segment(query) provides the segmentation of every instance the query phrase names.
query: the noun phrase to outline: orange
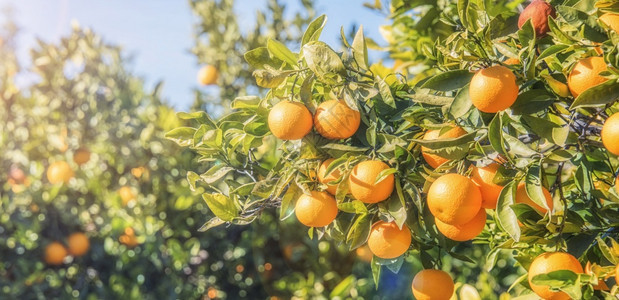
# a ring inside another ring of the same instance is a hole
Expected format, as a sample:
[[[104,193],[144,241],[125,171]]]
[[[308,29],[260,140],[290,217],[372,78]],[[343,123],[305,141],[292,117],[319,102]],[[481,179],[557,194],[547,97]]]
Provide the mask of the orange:
[[[506,59],[503,63],[507,65],[518,65],[520,64],[520,60],[517,58],[510,58]]]
[[[486,212],[484,208],[481,208],[475,217],[470,221],[464,224],[458,225],[450,225],[443,222],[435,218],[435,223],[439,231],[446,237],[452,240],[461,242],[470,240],[479,235],[483,231],[486,221]]]
[[[619,176],[617,176],[615,182],[615,187],[614,187],[616,192],[619,194]],[[618,282],[619,284],[619,281]]]
[[[496,163],[492,163],[488,165],[483,167],[472,167],[472,179],[475,184],[479,187],[482,197],[482,207],[490,209],[495,209],[496,207],[499,195],[503,187],[494,183],[493,180],[500,165]]]
[[[609,291],[610,289],[602,278],[599,278],[598,283],[595,285],[593,287],[594,290],[600,290]],[[590,275],[594,275],[594,273],[592,269],[592,265],[590,261],[588,261],[585,266],[584,271],[584,273]]]
[[[560,270],[568,270],[577,273],[583,273],[583,269],[579,261],[573,256],[567,253],[557,252],[548,252],[540,255],[534,259],[528,271],[528,280],[532,290],[540,297],[547,300],[566,300],[571,298],[563,292],[555,292],[550,290],[549,286],[537,285],[533,284],[532,281],[533,277],[540,274],[544,274]]]
[[[202,67],[199,71],[197,76],[198,80],[198,82],[202,85],[211,85],[215,84],[218,78],[218,71],[216,67],[211,65],[207,65]]]
[[[315,129],[320,135],[328,139],[345,139],[350,137],[355,134],[360,124],[360,112],[352,109],[343,100],[329,100],[320,104],[317,109],[314,117]]]
[[[73,156],[73,159],[76,164],[80,165],[84,164],[90,160],[90,156],[91,154],[88,149],[84,148],[79,148],[81,149],[76,150]]]
[[[603,57],[591,57],[583,59],[576,63],[569,75],[567,81],[569,89],[574,98],[578,97],[581,93],[590,88],[606,81],[608,79],[599,75],[600,72],[607,70],[607,65],[605,62]]]
[[[123,244],[130,248],[134,248],[135,247],[139,244],[132,228],[130,227],[126,227],[124,231],[124,234],[119,237],[119,241]]]
[[[51,265],[58,265],[62,264],[64,259],[68,254],[66,249],[61,243],[57,242],[53,242],[49,244],[48,244],[45,249],[45,262]]]
[[[122,186],[118,191],[119,196],[121,197],[122,203],[122,204],[126,206],[129,202],[137,198],[130,186]]]
[[[282,140],[297,140],[302,138],[310,132],[312,128],[312,116],[310,112],[301,102],[282,101],[273,106],[268,115],[268,126],[273,135]]]
[[[423,140],[449,139],[456,138],[465,135],[467,132],[460,127],[456,126],[451,129],[446,131],[440,136],[441,130],[428,130],[424,135]],[[435,154],[429,153],[430,149],[421,145],[422,157],[423,155],[424,159],[432,168],[436,168],[449,160],[440,156]]]
[[[617,265],[615,269],[615,280],[618,284],[619,282],[619,265]]]
[[[62,183],[68,183],[74,175],[73,171],[67,162],[63,161],[58,161],[51,164],[50,165],[47,170],[47,178],[49,182],[53,184]]]
[[[445,223],[452,225],[456,225],[465,224],[471,221],[480,211],[482,200],[481,192],[472,180],[459,174],[452,173],[443,175],[435,180],[431,185],[427,193],[427,200],[428,208],[435,218]]]
[[[616,32],[619,33],[619,14],[615,13],[606,13],[599,17],[599,20],[605,24],[610,28]]]
[[[469,90],[470,99],[475,107],[482,112],[493,113],[507,109],[515,102],[518,95],[518,86],[516,83],[516,78],[512,71],[506,67],[500,65],[496,65],[478,71],[473,77],[470,83]]]
[[[530,206],[542,214],[545,214],[549,211],[544,207],[543,207],[534,202],[528,195],[526,191],[525,184],[526,183],[522,182],[518,185],[515,197],[515,203],[522,203],[526,204]],[[552,212],[553,207],[553,203],[552,196],[548,190],[544,187],[541,187],[546,200],[546,203]]]
[[[614,113],[605,121],[601,132],[601,136],[604,147],[611,153],[615,155],[619,155],[619,113]]]
[[[328,193],[323,191],[312,191],[310,195],[303,194],[298,198],[295,208],[295,213],[298,220],[303,224],[309,227],[321,227],[329,225],[336,218],[338,211],[336,200]]]
[[[398,257],[405,253],[409,248],[411,241],[411,233],[408,227],[404,224],[401,230],[394,222],[378,221],[372,226],[367,243],[370,250],[375,256],[385,259],[389,259]]]
[[[362,261],[369,263],[372,261],[373,255],[371,251],[367,245],[355,249],[357,250],[355,251],[358,258]]]
[[[521,29],[524,24],[530,19],[536,34],[536,37],[544,37],[550,29],[548,23],[548,17],[556,18],[556,13],[553,7],[548,3],[542,0],[534,0],[523,10],[519,17],[518,23],[518,27]]]
[[[452,296],[454,292],[454,284],[453,280],[449,274],[441,270],[426,269],[421,271],[416,274],[412,282],[412,290],[413,294],[417,300],[449,300]]]
[[[327,177],[326,171],[329,165],[336,159],[331,158],[324,161],[320,166],[318,172],[318,179],[320,183],[327,185],[327,190],[330,194],[335,195],[337,188],[339,184],[333,185],[328,183],[336,181],[341,177],[341,173],[339,169],[334,169]]]
[[[83,233],[79,232],[78,232],[71,234],[68,239],[69,253],[70,253],[75,256],[81,256],[85,254],[89,249],[90,245],[88,237]]]
[[[386,176],[382,181],[375,183],[378,176],[382,171],[388,169],[388,165],[381,161],[373,160],[369,160],[360,163],[355,166],[352,171],[349,178],[349,185],[350,191],[354,198],[365,203],[376,203],[387,199],[392,193],[394,186],[395,178],[393,174]]]

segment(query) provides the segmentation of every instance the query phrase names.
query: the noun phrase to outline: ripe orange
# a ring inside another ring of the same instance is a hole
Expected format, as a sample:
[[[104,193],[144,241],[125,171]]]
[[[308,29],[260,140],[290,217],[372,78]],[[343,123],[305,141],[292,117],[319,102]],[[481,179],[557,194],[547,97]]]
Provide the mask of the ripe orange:
[[[482,207],[475,217],[470,221],[464,224],[458,225],[450,225],[443,222],[438,219],[435,219],[435,223],[439,231],[446,237],[452,240],[461,242],[470,240],[479,235],[483,231],[486,221],[486,211]]]
[[[197,76],[198,82],[202,85],[210,85],[215,84],[218,78],[218,71],[216,67],[211,65],[207,65],[202,67],[199,71]]]
[[[481,192],[475,183],[471,179],[458,174],[453,173],[443,175],[435,180],[430,187],[427,194],[427,200],[428,208],[435,218],[445,223],[452,225],[456,225],[465,224],[471,221],[480,211],[482,200]]]
[[[615,280],[618,284],[619,282],[619,265],[617,265],[615,269]]]
[[[367,245],[357,248],[355,252],[358,258],[362,261],[369,263],[372,261],[373,255],[371,251]]]
[[[454,292],[454,284],[453,280],[449,274],[441,270],[426,269],[421,271],[416,274],[412,282],[412,290],[413,294],[417,300],[449,300],[452,296]]]
[[[507,109],[516,101],[519,89],[516,83],[516,78],[512,71],[506,67],[500,65],[496,65],[478,71],[473,77],[470,83],[469,90],[470,99],[475,107],[482,112],[493,113]]]
[[[135,247],[139,244],[132,228],[130,227],[126,227],[124,231],[124,234],[119,237],[119,241],[123,244],[130,248],[134,248]]]
[[[605,24],[610,28],[616,32],[619,33],[619,14],[615,13],[606,13],[599,17],[599,20]]]
[[[578,97],[581,93],[590,88],[606,81],[608,79],[599,75],[600,72],[607,70],[607,65],[603,57],[591,57],[583,59],[576,63],[569,75],[567,81],[569,89],[574,98]]]
[[[326,171],[329,165],[336,159],[331,158],[324,161],[320,166],[318,172],[318,179],[320,183],[327,185],[327,190],[330,194],[335,195],[337,188],[339,184],[332,185],[328,183],[337,181],[341,177],[341,173],[339,169],[333,170],[327,177]]]
[[[47,178],[49,182],[53,184],[62,183],[68,183],[70,179],[74,177],[74,173],[70,166],[67,162],[63,161],[58,161],[51,164],[50,165],[47,170]]]
[[[492,182],[500,165],[496,163],[492,163],[488,165],[483,167],[472,167],[472,179],[475,184],[479,187],[482,197],[482,207],[490,209],[495,209],[496,207],[499,195],[503,187]]]
[[[393,222],[378,221],[372,226],[367,243],[370,250],[375,256],[386,259],[396,258],[405,253],[409,248],[411,241],[411,233],[408,227],[405,224],[401,229]]]
[[[137,198],[130,186],[122,186],[118,191],[122,201],[122,204],[125,206],[131,201]]]
[[[355,166],[352,171],[349,178],[349,185],[350,191],[354,198],[365,203],[376,203],[387,199],[392,193],[394,186],[395,178],[393,174],[390,174],[377,184],[375,182],[381,172],[390,167],[382,161],[373,160],[369,160],[360,163]]]
[[[310,132],[312,128],[312,116],[310,112],[301,102],[282,101],[273,106],[268,116],[268,126],[273,135],[282,140],[297,140],[302,138]]]
[[[516,65],[520,64],[520,60],[517,58],[510,58],[506,59],[503,63],[507,65]]]
[[[66,249],[61,243],[57,242],[53,242],[49,244],[48,244],[45,249],[45,262],[51,265],[58,265],[62,264],[64,259],[68,254]]]
[[[524,182],[521,182],[517,188],[515,199],[515,203],[522,203],[526,204],[530,206],[542,214],[546,214],[548,211],[546,208],[541,206],[534,202],[528,195],[526,191],[525,184]],[[544,187],[541,187],[546,200],[546,203],[552,212],[553,207],[553,203],[552,196],[548,190]]]
[[[609,117],[604,123],[601,133],[601,137],[605,148],[611,153],[615,155],[619,155],[619,113],[615,113]]]
[[[595,285],[593,287],[594,290],[601,290],[608,291],[610,290],[605,281],[601,278],[599,278],[598,283]],[[587,261],[587,262],[584,269],[584,273],[586,274],[593,275],[594,273],[592,269],[592,265],[590,261]]]
[[[85,254],[89,249],[90,245],[88,237],[83,233],[79,232],[78,232],[71,234],[68,239],[69,253],[70,253],[75,256],[81,256]]]
[[[537,285],[533,284],[532,281],[533,277],[540,274],[544,274],[560,270],[569,270],[578,273],[583,273],[583,269],[579,261],[573,256],[567,253],[557,252],[548,252],[540,255],[534,259],[528,271],[528,280],[531,287],[534,292],[543,299],[552,300],[556,300],[571,299],[568,295],[563,292],[554,292],[549,289],[549,286]]]
[[[298,198],[295,208],[295,214],[298,220],[303,224],[309,227],[321,227],[329,225],[336,218],[338,211],[336,200],[328,193],[323,191],[312,191],[310,195],[303,194]]]
[[[90,160],[90,158],[91,154],[89,150],[85,148],[81,148],[77,150],[76,150],[73,156],[73,159],[76,164],[80,165],[84,164]]]
[[[449,139],[459,137],[465,135],[467,132],[460,127],[456,126],[449,130],[448,130],[441,135],[440,136],[441,130],[428,130],[424,135],[423,140]],[[430,149],[426,147],[422,146],[421,149],[424,159],[432,168],[436,168],[449,160],[440,156],[435,154],[429,153]]]
[[[521,29],[524,24],[530,19],[534,29],[536,33],[536,37],[541,37],[545,36],[550,29],[548,23],[548,17],[556,18],[556,13],[553,7],[548,3],[542,0],[534,0],[523,10],[519,17],[518,23],[518,27]]]
[[[320,104],[317,109],[314,117],[315,129],[320,135],[328,139],[345,139],[350,137],[355,134],[360,124],[360,112],[352,109],[342,100],[329,100]]]

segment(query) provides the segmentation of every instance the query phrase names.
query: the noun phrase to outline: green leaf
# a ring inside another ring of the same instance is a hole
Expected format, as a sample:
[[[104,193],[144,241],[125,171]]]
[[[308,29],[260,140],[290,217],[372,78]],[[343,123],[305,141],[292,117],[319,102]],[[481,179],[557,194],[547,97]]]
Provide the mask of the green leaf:
[[[371,225],[372,215],[368,214],[355,215],[355,220],[349,229],[346,240],[351,250],[358,248],[366,242],[369,236]]]
[[[511,108],[514,114],[530,114],[538,112],[546,108],[552,104],[557,98],[556,96],[544,89],[531,89],[520,94],[515,102]]]
[[[245,60],[255,69],[266,69],[267,66],[273,69],[279,69],[283,62],[279,59],[271,56],[269,51],[267,47],[259,47],[246,52],[244,55]]]
[[[459,90],[449,108],[449,114],[454,120],[463,116],[469,111],[472,106],[472,103],[469,94],[469,85],[467,84]]]
[[[231,108],[234,109],[241,109],[245,108],[254,109],[258,108],[261,101],[261,98],[257,96],[242,96],[234,99],[231,104]]]
[[[370,149],[369,147],[362,147],[352,146],[336,143],[331,143],[321,146],[321,148],[328,149],[343,151],[350,152],[364,152]]]
[[[355,60],[361,69],[368,70],[368,57],[367,46],[363,32],[363,26],[361,25],[358,30],[354,38],[352,45],[352,50],[353,56]]]
[[[210,210],[219,218],[224,221],[231,221],[238,216],[238,211],[234,203],[233,199],[226,196],[222,194],[216,193],[210,194],[205,192],[202,196]]]
[[[475,140],[477,132],[472,132],[456,138],[442,138],[431,140],[416,139],[412,139],[412,141],[430,149],[439,149],[448,147],[459,146],[469,143]]]
[[[407,97],[411,98],[414,102],[419,103],[432,105],[439,106],[443,106],[453,104],[454,98],[452,97],[435,95],[421,92],[418,93],[412,94],[411,95],[407,95]]]
[[[290,208],[292,208],[295,201],[297,199],[302,195],[302,191],[298,187],[296,184],[292,183],[288,187],[282,198],[280,209],[280,220],[284,220],[293,214],[294,210]]]
[[[330,299],[339,298],[345,298],[350,292],[351,288],[353,288],[355,284],[356,279],[354,275],[350,275],[344,279],[334,287],[329,296]]]
[[[381,78],[377,76],[375,78],[375,82],[377,82],[379,92],[384,103],[393,108],[396,108],[395,101],[395,100],[392,94],[390,86]]]
[[[388,176],[393,174],[397,172],[397,169],[393,168],[387,168],[389,169],[382,170],[377,176],[374,184],[376,185],[386,179]]]
[[[318,41],[313,41],[303,46],[303,55],[308,67],[317,77],[320,81],[330,84],[337,84],[336,74],[345,75],[345,67],[339,55],[326,44]]]
[[[205,232],[212,228],[216,227],[225,223],[227,223],[225,221],[217,217],[213,217],[204,224],[197,230],[200,232]]]
[[[312,41],[318,41],[318,40],[323,29],[326,23],[327,19],[326,15],[323,14],[311,22],[306,30],[303,35],[301,45],[303,46],[308,43]]]
[[[497,113],[491,121],[488,127],[488,138],[491,145],[494,150],[501,154],[505,154],[507,153],[504,142],[503,136],[502,113]]]
[[[566,125],[563,126],[561,125],[545,119],[527,115],[523,115],[522,119],[531,129],[534,132],[541,137],[546,139],[560,146],[564,146],[570,128]]]
[[[291,66],[297,66],[297,55],[288,49],[285,45],[278,41],[273,39],[268,39],[267,44],[267,48],[270,54],[275,57],[285,62]]]
[[[344,212],[349,213],[361,215],[362,214],[367,214],[368,210],[364,203],[358,200],[354,200],[352,201],[338,204],[338,209]]]
[[[234,168],[226,166],[227,165],[221,164],[217,164],[204,173],[200,175],[200,179],[206,183],[208,184],[212,184],[218,181],[228,174],[230,172],[234,170]]]
[[[539,164],[536,163],[530,166],[526,174],[525,189],[527,194],[532,201],[538,205],[547,209],[550,214],[551,212],[546,200],[545,196],[543,192],[542,179],[542,175],[543,171]]]
[[[383,266],[376,261],[378,259],[374,256],[373,256],[371,264],[372,275],[374,282],[376,290],[378,290],[379,285],[379,281],[381,272],[381,267]]]
[[[256,80],[257,85],[261,87],[268,88],[274,88],[278,87],[281,83],[285,81],[288,76],[294,72],[290,71],[279,71],[271,69],[267,70],[267,69],[254,70],[253,75]]]
[[[180,146],[184,147],[191,146],[193,142],[194,135],[197,129],[189,127],[180,127],[173,129],[164,135],[166,138],[171,140],[175,142]]]
[[[433,76],[422,85],[421,88],[431,89],[433,90],[446,92],[462,88],[467,85],[470,81],[474,74],[465,69],[466,70],[457,70],[449,71]]]
[[[606,259],[614,265],[615,265],[619,262],[617,258],[614,254],[614,251],[598,236],[597,238],[596,236],[596,241],[600,250],[600,251]]]
[[[548,57],[554,56],[557,54],[562,52],[568,48],[568,46],[566,45],[562,45],[558,44],[560,45],[553,45],[545,49],[538,57],[538,61],[542,61],[544,59]]]
[[[521,232],[515,212],[511,209],[511,205],[515,204],[515,197],[517,185],[517,182],[509,182],[502,190],[499,196],[496,210],[497,212],[498,221],[501,226],[509,235],[516,243],[520,240]]]
[[[572,110],[583,107],[593,107],[602,106],[619,100],[619,82],[610,80],[590,88],[581,93],[574,101],[570,107],[570,110]]]

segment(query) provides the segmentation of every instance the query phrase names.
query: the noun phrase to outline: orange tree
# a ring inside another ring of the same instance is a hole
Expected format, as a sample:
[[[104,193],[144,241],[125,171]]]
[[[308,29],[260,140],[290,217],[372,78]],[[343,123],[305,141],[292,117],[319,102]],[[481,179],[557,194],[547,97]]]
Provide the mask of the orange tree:
[[[168,137],[198,153],[208,170],[201,174],[189,172],[187,178],[192,189],[201,188],[212,218],[204,225],[208,228],[261,221],[261,215],[276,206],[281,220],[298,219],[309,226],[309,238],[336,241],[353,250],[367,243],[374,256],[370,267],[377,283],[384,266],[396,273],[405,262],[420,262],[424,269],[443,269],[449,273],[418,272],[408,293],[419,299],[445,299],[454,288],[453,280],[474,283],[485,273],[466,271],[483,267],[495,275],[508,268],[514,275],[491,279],[498,283],[484,297],[494,297],[503,292],[529,299],[612,298],[619,291],[614,282],[619,257],[616,178],[617,162],[617,101],[619,97],[619,43],[617,16],[619,4],[616,0],[550,1],[535,0],[528,4],[521,1],[393,1],[388,8],[394,25],[382,28],[391,43],[386,49],[390,56],[402,60],[412,75],[398,74],[368,60],[367,44],[361,29],[351,42],[342,36],[346,48],[340,53],[318,40],[327,17],[322,16],[310,23],[294,52],[275,40],[244,54],[259,86],[269,89],[263,96],[242,96],[231,102],[231,112],[215,120],[204,112],[182,113],[178,117],[194,121],[194,127],[180,127],[168,132]],[[338,209],[337,215],[332,215],[333,203]],[[383,10],[379,1],[373,8]]]

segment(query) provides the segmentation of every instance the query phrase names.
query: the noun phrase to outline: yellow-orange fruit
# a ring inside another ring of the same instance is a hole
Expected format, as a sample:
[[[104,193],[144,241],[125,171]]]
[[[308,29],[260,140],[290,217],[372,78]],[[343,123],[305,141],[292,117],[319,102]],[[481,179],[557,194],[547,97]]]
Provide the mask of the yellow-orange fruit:
[[[604,147],[611,153],[615,155],[619,155],[619,113],[614,113],[605,121],[601,132],[601,136]]]
[[[617,33],[619,33],[619,14],[615,13],[606,13],[599,17],[599,20],[605,24]]]
[[[554,292],[550,290],[549,286],[539,285],[532,284],[533,277],[540,274],[544,274],[560,270],[568,270],[577,273],[583,273],[583,269],[579,261],[573,256],[567,253],[559,252],[548,252],[540,255],[536,258],[534,260],[529,268],[528,275],[528,280],[531,287],[534,292],[543,299],[552,300],[566,300],[571,298],[563,292]]]
[[[89,250],[90,246],[89,240],[85,233],[77,232],[70,235],[68,239],[68,247],[69,253],[75,256],[81,256],[85,254]]]
[[[268,126],[273,135],[282,140],[297,140],[302,138],[311,131],[313,122],[311,112],[300,102],[282,101],[273,106],[268,115]]]
[[[210,85],[215,84],[218,78],[218,71],[216,67],[211,65],[207,65],[202,67],[199,71],[197,75],[197,77],[199,84],[204,85]]]
[[[616,192],[619,194],[619,176],[617,176],[615,182],[615,187],[614,187]]]
[[[598,283],[595,285],[593,287],[594,290],[602,290],[606,291],[610,290],[606,283],[605,282],[602,278],[599,278]],[[588,261],[585,266],[584,271],[584,273],[589,275],[593,275],[594,273],[592,269],[592,266],[590,261]]]
[[[351,109],[343,100],[331,100],[321,103],[317,109],[314,118],[315,129],[320,135],[328,139],[343,139],[348,138],[355,134],[360,124],[360,114],[358,111]]]
[[[46,173],[48,181],[53,184],[62,183],[68,183],[70,179],[74,177],[74,173],[70,166],[67,162],[63,161],[58,161],[51,164],[48,168]]]
[[[480,111],[488,113],[495,113],[507,109],[516,101],[519,91],[515,76],[511,70],[506,67],[500,65],[496,65],[478,71],[473,77],[470,83],[469,90],[469,95],[473,105]]]
[[[553,7],[548,3],[542,0],[534,0],[523,10],[519,17],[518,24],[519,29],[530,19],[536,34],[536,37],[544,37],[550,29],[548,23],[548,17],[556,18],[556,13]]]
[[[474,238],[480,234],[483,230],[485,226],[486,220],[486,213],[484,208],[481,208],[475,217],[470,221],[466,223],[458,225],[453,225],[447,224],[443,222],[438,219],[435,219],[435,223],[439,231],[446,237],[452,240],[461,242],[470,240]]]
[[[615,280],[618,284],[619,282],[619,265],[617,265],[615,269]]]
[[[588,57],[577,62],[568,76],[568,87],[574,98],[578,97],[581,93],[590,88],[606,81],[608,79],[599,75],[600,72],[607,70],[607,65],[603,57]]]
[[[413,294],[417,300],[449,300],[452,296],[454,292],[454,284],[453,280],[449,274],[440,270],[427,269],[421,271],[416,274],[412,282],[412,290]]]
[[[20,168],[14,165],[10,167],[9,176],[9,181],[14,184],[24,184],[27,178],[25,172]]]
[[[456,126],[451,129],[446,131],[440,136],[441,130],[429,130],[424,134],[423,139],[424,140],[448,139],[455,138],[465,135],[467,132],[460,127]],[[435,154],[429,153],[430,149],[426,147],[422,146],[421,149],[423,158],[432,168],[436,168],[449,160],[440,156]]]
[[[490,209],[495,209],[496,207],[499,195],[503,187],[494,183],[493,180],[499,167],[498,163],[492,163],[488,165],[483,167],[472,167],[472,179],[475,184],[479,187],[482,197],[482,207]]]
[[[405,253],[409,248],[411,241],[411,233],[408,227],[404,224],[401,230],[394,222],[389,222],[379,221],[372,226],[367,244],[370,250],[375,256],[386,259],[396,258]]]
[[[482,198],[480,190],[472,180],[459,174],[452,173],[443,175],[435,180],[430,187],[427,194],[427,200],[428,208],[435,218],[447,224],[456,225],[465,224],[471,221],[477,215],[481,208]]]
[[[355,249],[357,250],[355,251],[358,258],[362,261],[369,263],[372,261],[373,255],[371,251],[367,245]]]
[[[123,244],[130,248],[133,248],[140,244],[139,243],[135,234],[134,230],[130,227],[126,227],[124,231],[124,234],[119,237],[119,241]]]
[[[381,161],[373,160],[361,162],[354,167],[349,178],[349,189],[354,198],[365,203],[376,203],[387,199],[392,193],[394,186],[395,178],[393,174],[390,174],[381,181],[377,183],[375,183],[378,176],[382,171],[388,169],[388,165]]]
[[[331,173],[327,175],[326,172],[329,165],[336,159],[331,158],[324,161],[320,166],[318,172],[318,179],[320,183],[327,185],[327,190],[330,194],[335,195],[337,188],[339,184],[330,184],[330,182],[334,182],[340,179],[341,173],[339,169],[334,169]]]
[[[530,206],[542,214],[546,214],[549,210],[539,205],[532,200],[528,195],[526,191],[525,183],[521,182],[517,188],[515,199],[515,203],[522,203],[526,204]],[[544,187],[542,187],[542,191],[546,200],[546,202],[551,212],[553,208],[553,203],[552,196],[548,190]]]
[[[49,244],[48,244],[45,249],[45,261],[47,264],[54,265],[58,265],[62,264],[64,259],[68,254],[66,249],[61,243],[57,242],[53,242]]]
[[[309,227],[323,227],[329,225],[336,218],[338,211],[336,200],[328,193],[323,191],[312,191],[310,195],[303,194],[298,198],[295,208],[295,214],[298,220],[303,224]]]
[[[74,152],[73,157],[74,162],[78,165],[80,165],[84,164],[90,160],[90,158],[91,154],[89,150],[85,148],[81,148],[77,150]]]
[[[120,198],[121,196],[122,204],[126,206],[129,202],[137,198],[130,186],[122,186],[118,191]]]
[[[520,64],[520,60],[517,58],[510,58],[506,59],[503,63],[507,65],[516,65]]]

